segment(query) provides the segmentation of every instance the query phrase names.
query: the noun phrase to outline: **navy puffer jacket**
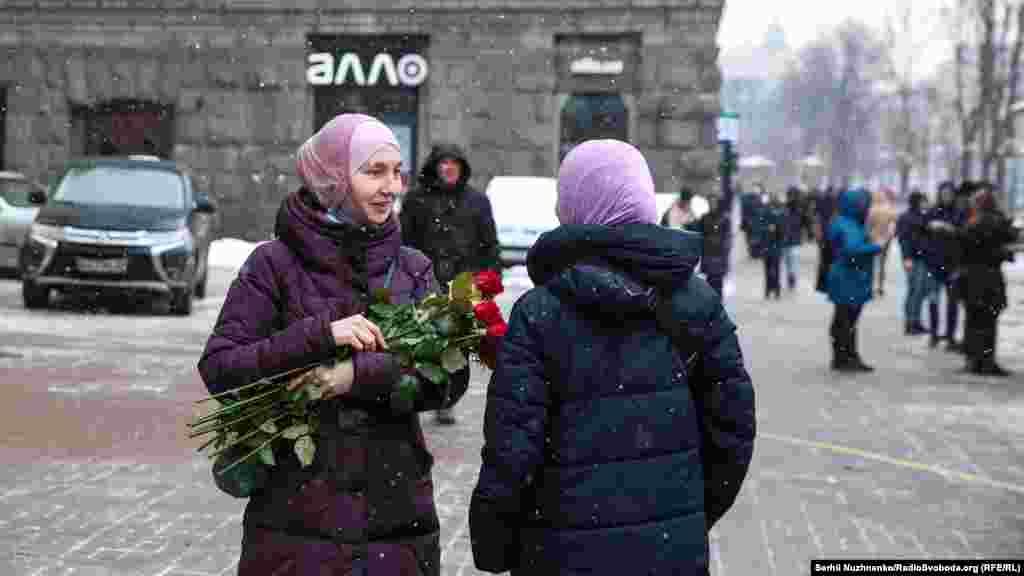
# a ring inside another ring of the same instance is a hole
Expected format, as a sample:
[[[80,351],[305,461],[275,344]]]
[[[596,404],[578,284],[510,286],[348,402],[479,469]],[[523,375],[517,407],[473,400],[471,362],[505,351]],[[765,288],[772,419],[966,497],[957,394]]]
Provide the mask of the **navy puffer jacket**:
[[[702,248],[699,235],[645,224],[619,226],[562,226],[540,237],[528,256],[528,270],[536,286],[520,298],[513,308],[507,333],[488,389],[482,469],[471,502],[469,519],[475,563],[481,571],[536,575],[708,574],[708,530],[734,502],[752,456],[755,428],[754,395],[733,324],[713,288],[692,273]],[[657,326],[652,306],[659,289],[671,294],[672,318],[686,325],[701,359],[688,370],[670,339]],[[691,379],[700,396],[691,395]]]

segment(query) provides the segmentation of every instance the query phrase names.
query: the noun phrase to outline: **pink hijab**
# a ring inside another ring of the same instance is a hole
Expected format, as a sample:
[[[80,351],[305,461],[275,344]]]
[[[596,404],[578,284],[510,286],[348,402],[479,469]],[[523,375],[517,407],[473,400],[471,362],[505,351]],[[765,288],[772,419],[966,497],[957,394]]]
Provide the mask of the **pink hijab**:
[[[375,118],[361,114],[341,114],[332,119],[300,146],[296,154],[296,165],[298,174],[306,187],[315,193],[322,204],[328,209],[343,207],[350,188],[350,178],[380,149],[389,146],[401,150],[392,130]]]
[[[654,183],[647,163],[638,149],[628,143],[612,139],[585,141],[571,150],[562,162],[558,177],[558,195],[556,211],[560,224],[586,224],[613,225],[629,223],[657,223],[658,218]]]

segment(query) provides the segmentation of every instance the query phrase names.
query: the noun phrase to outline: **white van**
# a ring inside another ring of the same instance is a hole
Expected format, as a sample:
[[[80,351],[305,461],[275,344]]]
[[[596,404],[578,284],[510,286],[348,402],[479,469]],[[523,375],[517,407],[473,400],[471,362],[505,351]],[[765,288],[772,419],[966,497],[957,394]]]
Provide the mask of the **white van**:
[[[503,266],[525,265],[527,252],[541,234],[560,226],[555,211],[557,196],[557,182],[555,178],[545,177],[511,176],[496,176],[490,180],[485,192],[491,203],[495,221],[500,249],[500,258]]]

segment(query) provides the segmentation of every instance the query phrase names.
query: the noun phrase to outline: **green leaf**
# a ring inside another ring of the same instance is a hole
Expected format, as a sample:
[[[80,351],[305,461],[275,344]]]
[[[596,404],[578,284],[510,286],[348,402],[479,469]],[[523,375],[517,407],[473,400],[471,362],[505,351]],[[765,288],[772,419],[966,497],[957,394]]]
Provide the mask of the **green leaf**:
[[[426,309],[439,308],[444,306],[448,303],[448,299],[446,296],[438,294],[431,294],[419,302],[419,307],[422,309]]]
[[[472,295],[473,283],[473,274],[469,272],[464,272],[459,274],[451,281],[450,290],[450,295],[453,300],[469,300]]]
[[[388,304],[374,304],[369,307],[370,313],[380,318],[389,319],[393,318],[396,314],[397,311],[395,306]]]
[[[294,425],[284,430],[283,437],[290,440],[295,440],[301,436],[309,434],[310,430],[309,426],[305,424],[297,424],[299,425]]]
[[[382,287],[373,291],[374,302],[381,304],[391,304],[391,293],[390,289]]]
[[[260,426],[260,430],[272,435],[277,433],[278,429],[274,422],[272,420],[268,420]]]
[[[296,438],[293,449],[303,468],[307,467],[313,463],[315,457],[316,447],[315,443],[311,437],[307,435]]]
[[[398,413],[404,413],[411,412],[415,407],[415,402],[420,393],[419,389],[420,385],[418,378],[410,374],[406,374],[401,377],[397,383],[391,399],[392,406],[392,410]]]
[[[275,461],[273,451],[270,445],[267,445],[260,449],[258,453],[260,459],[265,465],[270,466],[275,466]]]
[[[270,434],[261,433],[250,436],[241,442],[241,445],[246,446],[253,448],[258,448],[270,438]]]
[[[426,361],[436,361],[447,346],[445,339],[434,336],[426,338],[415,347],[414,352],[414,356],[417,360]]]
[[[434,384],[439,386],[445,383],[448,379],[447,374],[441,366],[430,362],[418,362],[416,366],[417,371]]]
[[[454,373],[464,368],[468,365],[465,356],[459,348],[455,347],[450,347],[445,349],[440,358],[442,367],[450,373]]]
[[[213,470],[214,481],[221,490],[237,498],[248,498],[265,485],[268,477],[268,470],[266,466],[251,458],[232,467],[230,466],[246,454],[241,450],[229,450],[228,452],[218,455],[214,461]]]
[[[323,396],[324,390],[318,385],[308,384],[302,388],[306,391],[307,397],[310,401],[320,400]]]

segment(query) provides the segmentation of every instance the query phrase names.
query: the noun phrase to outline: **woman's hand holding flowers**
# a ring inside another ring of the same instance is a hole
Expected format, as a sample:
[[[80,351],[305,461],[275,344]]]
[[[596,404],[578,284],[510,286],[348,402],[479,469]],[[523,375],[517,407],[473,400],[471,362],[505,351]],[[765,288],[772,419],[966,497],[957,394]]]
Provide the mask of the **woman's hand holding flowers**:
[[[360,314],[357,314],[331,323],[331,330],[336,346],[349,346],[356,351],[371,351],[386,350],[388,346],[382,331],[377,325]]]

